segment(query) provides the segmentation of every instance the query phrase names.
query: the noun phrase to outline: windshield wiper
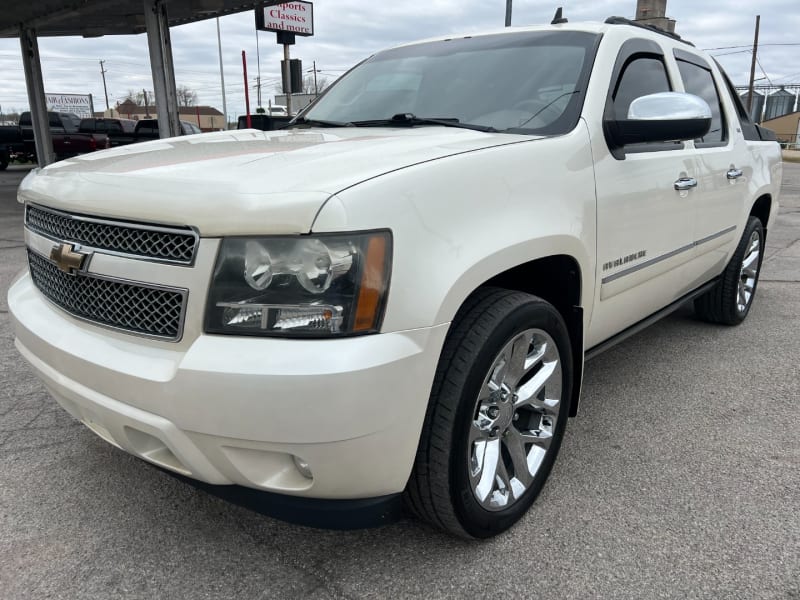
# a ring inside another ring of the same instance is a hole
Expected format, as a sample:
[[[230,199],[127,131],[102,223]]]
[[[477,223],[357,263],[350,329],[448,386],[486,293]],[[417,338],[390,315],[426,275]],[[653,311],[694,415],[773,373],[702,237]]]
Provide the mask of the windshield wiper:
[[[353,121],[352,125],[361,127],[382,126],[398,126],[437,125],[467,129],[485,132],[498,132],[495,128],[487,126],[466,123],[462,123],[456,118],[426,118],[418,117],[411,113],[398,113],[390,119],[369,120],[361,121]]]
[[[303,125],[325,127],[352,127],[354,123],[326,120],[312,119],[308,119],[304,117],[301,117],[296,119],[286,127],[283,129],[294,127],[299,125]]]

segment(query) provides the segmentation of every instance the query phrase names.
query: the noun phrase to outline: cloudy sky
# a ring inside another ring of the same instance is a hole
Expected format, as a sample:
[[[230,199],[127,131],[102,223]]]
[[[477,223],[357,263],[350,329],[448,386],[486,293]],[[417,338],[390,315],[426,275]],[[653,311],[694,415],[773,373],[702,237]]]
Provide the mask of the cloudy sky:
[[[315,5],[315,38],[298,38],[291,57],[301,59],[307,72],[315,61],[320,76],[332,81],[356,62],[385,47],[415,39],[453,33],[481,31],[503,26],[506,0],[406,0],[402,2],[369,2],[353,0],[316,0]],[[748,83],[755,14],[761,14],[758,83],[800,83],[800,3],[796,0],[730,0],[715,2],[696,0],[668,0],[668,16],[677,20],[677,32],[700,48],[711,50],[738,85]],[[129,90],[152,89],[145,34],[134,36],[108,36],[100,38],[44,38],[39,41],[47,93],[93,93],[97,110],[105,108],[99,61],[104,59],[110,104],[123,100]],[[276,44],[274,33],[255,32],[253,11],[221,18],[223,62],[229,115],[241,114],[244,108],[241,50],[247,51],[252,107],[260,61],[263,103],[276,92],[282,48]],[[215,20],[210,20],[174,28],[172,38],[177,84],[189,86],[197,92],[200,104],[223,108]],[[529,25],[549,22],[559,2],[570,21],[601,21],[612,15],[634,17],[636,0],[514,0],[513,25]],[[0,111],[25,110],[27,101],[18,39],[0,39]]]

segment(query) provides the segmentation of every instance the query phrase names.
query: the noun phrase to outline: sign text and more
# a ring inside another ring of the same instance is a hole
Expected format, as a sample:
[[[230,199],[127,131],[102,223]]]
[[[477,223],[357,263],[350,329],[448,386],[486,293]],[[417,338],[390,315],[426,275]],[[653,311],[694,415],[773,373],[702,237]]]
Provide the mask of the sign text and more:
[[[264,7],[256,11],[256,25],[258,29],[267,31],[292,33],[301,36],[314,36],[313,2],[297,1]]]

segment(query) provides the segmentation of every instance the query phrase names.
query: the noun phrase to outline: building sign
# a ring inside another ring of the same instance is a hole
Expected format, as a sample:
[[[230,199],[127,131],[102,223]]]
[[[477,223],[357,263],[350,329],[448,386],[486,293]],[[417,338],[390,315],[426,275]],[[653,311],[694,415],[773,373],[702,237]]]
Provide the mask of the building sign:
[[[93,105],[91,93],[87,95],[73,94],[52,94],[46,93],[46,105],[48,111],[73,113],[82,118],[88,118],[93,117]]]
[[[261,30],[277,32],[286,32],[301,36],[314,36],[313,11],[313,2],[297,1],[271,6],[267,6],[256,10],[256,27]]]

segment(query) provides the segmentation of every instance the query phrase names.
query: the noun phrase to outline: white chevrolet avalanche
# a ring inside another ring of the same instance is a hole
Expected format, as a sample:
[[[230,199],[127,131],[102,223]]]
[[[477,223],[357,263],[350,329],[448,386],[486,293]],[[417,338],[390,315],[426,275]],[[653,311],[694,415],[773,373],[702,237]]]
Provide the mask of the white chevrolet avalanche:
[[[753,301],[768,228],[776,216],[781,173],[780,150],[769,133],[751,123],[729,81],[712,59],[680,39],[614,17],[603,24],[558,24],[418,42],[377,53],[347,73],[283,132],[244,130],[160,140],[70,159],[30,174],[21,184],[28,266],[8,291],[17,347],[61,406],[105,441],[205,487],[254,494],[283,518],[337,527],[389,518],[401,504],[419,518],[458,536],[482,538],[502,532],[522,517],[540,492],[558,454],[568,417],[576,415],[584,360],[690,300],[701,319],[735,326],[747,316]]]

